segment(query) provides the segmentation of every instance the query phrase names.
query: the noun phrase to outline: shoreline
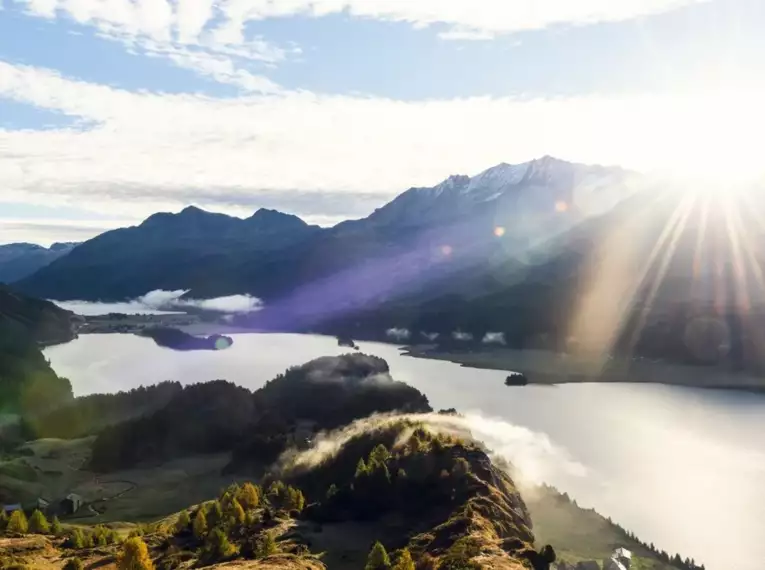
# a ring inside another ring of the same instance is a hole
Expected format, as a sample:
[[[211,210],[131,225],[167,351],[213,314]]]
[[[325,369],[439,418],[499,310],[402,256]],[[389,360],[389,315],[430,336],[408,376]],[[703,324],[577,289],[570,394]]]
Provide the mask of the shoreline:
[[[552,386],[568,384],[602,383],[652,384],[695,388],[743,391],[765,394],[765,378],[723,369],[641,359],[614,359],[603,362],[540,350],[521,350],[506,348],[493,348],[474,352],[438,351],[431,345],[415,345],[402,348],[402,355],[416,358],[447,361],[465,368],[523,373],[527,378],[529,386]]]
[[[376,342],[399,347],[402,355],[416,358],[446,361],[467,368],[523,373],[528,378],[528,385],[551,386],[568,384],[599,383],[651,384],[709,389],[743,391],[765,394],[765,377],[758,377],[751,374],[722,368],[699,366],[663,361],[654,361],[639,357],[634,358],[612,357],[601,360],[543,350],[496,347],[484,347],[478,350],[441,351],[433,344],[406,345],[388,342],[383,339],[359,342]],[[87,317],[77,331],[77,335],[94,334],[135,334],[152,327],[167,326],[195,336],[250,334],[269,334],[277,332],[247,328],[220,322],[203,321],[196,315],[179,313],[171,315],[130,315],[117,319],[104,316]]]

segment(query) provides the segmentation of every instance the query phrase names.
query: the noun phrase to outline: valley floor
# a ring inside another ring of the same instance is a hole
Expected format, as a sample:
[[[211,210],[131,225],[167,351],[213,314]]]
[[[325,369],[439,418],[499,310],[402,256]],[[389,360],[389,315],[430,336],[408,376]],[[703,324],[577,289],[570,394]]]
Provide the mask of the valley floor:
[[[761,392],[765,391],[765,378],[716,367],[693,366],[659,361],[653,361],[639,357],[633,359],[613,358],[595,359],[540,350],[520,350],[497,347],[463,351],[442,351],[431,345],[409,346],[404,354],[412,357],[447,361],[471,368],[501,370],[523,373],[527,377],[529,384],[546,385],[593,382],[652,383],[710,389],[732,389]]]

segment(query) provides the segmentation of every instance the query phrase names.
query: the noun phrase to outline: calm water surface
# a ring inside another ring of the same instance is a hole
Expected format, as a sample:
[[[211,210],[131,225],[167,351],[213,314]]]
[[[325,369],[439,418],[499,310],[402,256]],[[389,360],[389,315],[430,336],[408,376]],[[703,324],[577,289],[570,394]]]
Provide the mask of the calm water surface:
[[[361,342],[362,351],[387,359],[394,377],[423,390],[435,409],[455,407],[461,411],[474,411],[527,429],[514,429],[504,450],[542,479],[570,493],[583,506],[592,507],[664,549],[703,561],[710,570],[762,570],[765,552],[765,395],[628,384],[509,388],[503,385],[505,373],[462,368],[451,363],[403,357],[394,346]],[[180,353],[158,347],[152,340],[131,335],[86,335],[71,343],[44,350],[57,372],[71,379],[76,395],[123,390],[173,379],[185,384],[223,378],[254,390],[287,368],[320,356],[346,353],[333,338],[282,334],[236,335],[234,345],[226,351]]]

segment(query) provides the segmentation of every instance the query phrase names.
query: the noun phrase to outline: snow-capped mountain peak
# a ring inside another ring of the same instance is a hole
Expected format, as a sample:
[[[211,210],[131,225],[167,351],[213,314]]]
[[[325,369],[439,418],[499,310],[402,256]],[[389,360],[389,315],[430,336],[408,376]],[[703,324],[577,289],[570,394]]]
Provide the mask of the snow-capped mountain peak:
[[[515,165],[504,163],[503,163],[484,171],[470,179],[470,183],[468,189],[469,193],[478,191],[486,193],[494,193],[503,189],[520,183],[524,179],[530,163]]]
[[[547,214],[556,212],[556,204],[563,203],[572,206],[584,205],[587,211],[595,212],[609,209],[624,196],[624,170],[572,163],[549,156],[519,164],[501,163],[474,176],[453,175],[434,187],[411,189],[372,215],[372,219],[381,224],[412,225],[426,225],[440,221],[461,218],[475,209],[491,208],[494,203],[499,211],[521,215],[535,212]]]

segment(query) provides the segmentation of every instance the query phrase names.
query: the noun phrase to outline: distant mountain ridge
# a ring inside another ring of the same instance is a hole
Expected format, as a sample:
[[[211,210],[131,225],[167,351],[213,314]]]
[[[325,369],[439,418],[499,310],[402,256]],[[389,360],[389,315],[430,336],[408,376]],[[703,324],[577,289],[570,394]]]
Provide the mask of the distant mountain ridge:
[[[251,218],[243,219],[210,212],[191,206],[176,214],[164,213],[154,214],[137,226],[109,231],[83,243],[72,252],[19,283],[19,287],[43,297],[62,299],[113,300],[136,297],[154,289],[178,290],[197,286],[214,288],[214,281],[229,262],[236,259],[265,258],[320,231],[317,226],[310,226],[297,217],[270,210],[258,210]]]
[[[59,258],[69,253],[78,243],[63,242],[65,243],[54,243],[48,248],[33,243],[14,243],[0,246],[0,282],[11,283],[26,277]]]
[[[190,289],[197,298],[250,292],[268,302],[286,303],[312,285],[332,280],[333,293],[341,297],[346,293],[354,305],[372,304],[411,293],[411,287],[444,281],[458,273],[481,272],[497,258],[514,267],[527,254],[530,246],[562,233],[593,215],[598,215],[634,191],[639,182],[638,175],[621,169],[575,164],[547,157],[519,165],[500,164],[474,177],[453,176],[432,188],[412,188],[362,220],[348,221],[326,229],[308,225],[299,218],[271,210],[260,210],[245,220],[190,207],[177,214],[157,213],[135,227],[110,231],[80,245],[74,251],[17,283],[20,288],[38,296],[61,299],[114,300],[136,297],[154,289]],[[366,288],[359,278],[381,270],[391,279],[388,287],[378,294],[373,286],[363,298],[353,300],[357,287]],[[448,286],[452,289],[472,288],[461,278]],[[444,250],[449,253],[450,263],[439,263]],[[357,278],[347,274],[359,270]]]

